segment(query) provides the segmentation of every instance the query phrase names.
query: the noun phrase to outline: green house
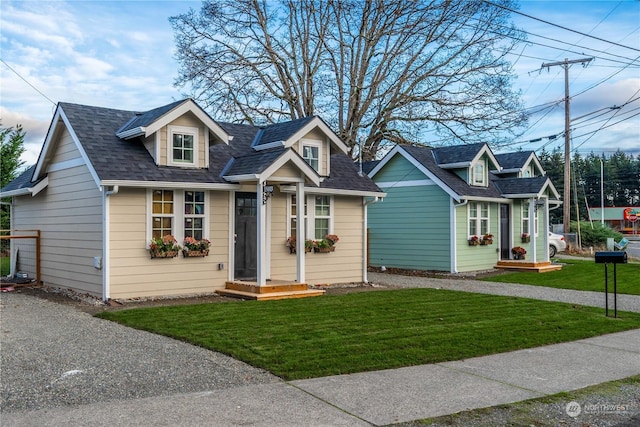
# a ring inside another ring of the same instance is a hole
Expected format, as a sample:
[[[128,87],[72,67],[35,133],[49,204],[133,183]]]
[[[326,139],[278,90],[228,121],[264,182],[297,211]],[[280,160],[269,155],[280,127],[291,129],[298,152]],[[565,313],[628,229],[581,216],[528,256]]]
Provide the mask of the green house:
[[[535,263],[549,262],[548,230],[549,226],[549,210],[557,207],[561,204],[559,195],[533,152],[522,152],[494,155],[487,144],[475,144],[434,148],[410,146],[396,146],[381,161],[368,165],[368,174],[387,195],[383,202],[371,205],[368,210],[369,246],[369,265],[376,267],[443,271],[456,273],[491,269],[500,261],[523,259]],[[520,256],[512,250],[518,247],[527,253]]]

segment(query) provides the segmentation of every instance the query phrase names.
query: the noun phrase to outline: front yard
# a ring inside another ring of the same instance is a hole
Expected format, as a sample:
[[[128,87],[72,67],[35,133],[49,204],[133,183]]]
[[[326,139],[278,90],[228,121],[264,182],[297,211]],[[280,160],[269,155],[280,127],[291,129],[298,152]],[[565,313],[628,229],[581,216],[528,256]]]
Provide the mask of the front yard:
[[[384,369],[455,360],[573,340],[640,327],[640,313],[620,313],[617,319],[605,317],[602,309],[527,299],[430,289],[408,289],[358,293],[302,299],[256,302],[238,302],[149,308],[104,312],[97,316],[133,327],[165,335],[223,353],[269,371],[288,380]]]
[[[561,259],[560,263],[564,264],[562,270],[539,274],[528,272],[517,272],[498,275],[481,279],[487,281],[512,283],[517,284],[524,284],[576,290],[604,292],[605,287],[604,264],[597,264],[592,260]],[[640,264],[636,263],[618,264],[616,268],[617,278],[617,292],[623,294],[640,295]],[[613,292],[613,265],[608,265],[609,285],[609,292]]]

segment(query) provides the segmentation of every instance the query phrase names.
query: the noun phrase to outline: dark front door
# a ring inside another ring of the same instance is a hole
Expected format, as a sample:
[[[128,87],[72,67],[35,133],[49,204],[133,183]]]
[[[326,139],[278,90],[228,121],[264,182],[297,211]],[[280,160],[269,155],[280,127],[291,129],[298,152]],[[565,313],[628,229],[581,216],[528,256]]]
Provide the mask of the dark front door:
[[[255,280],[257,276],[257,202],[256,193],[243,193],[236,193],[235,200],[235,233],[236,237],[235,242],[235,279],[251,280]]]
[[[500,259],[505,260],[511,259],[510,258],[510,207],[508,204],[500,204],[500,247],[501,253]]]

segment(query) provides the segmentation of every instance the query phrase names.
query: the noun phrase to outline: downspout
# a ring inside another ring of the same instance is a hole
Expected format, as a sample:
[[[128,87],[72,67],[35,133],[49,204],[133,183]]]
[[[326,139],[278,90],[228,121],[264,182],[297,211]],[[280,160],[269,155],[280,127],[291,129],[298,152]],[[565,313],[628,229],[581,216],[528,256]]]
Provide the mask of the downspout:
[[[374,198],[370,200],[363,199],[363,225],[363,258],[362,262],[363,268],[363,282],[368,284],[368,267],[367,263],[368,257],[368,251],[367,253],[368,245],[367,233],[368,225],[368,206],[375,203],[382,202],[384,199],[378,196],[374,196]]]
[[[465,199],[460,203],[456,204],[453,199],[451,199],[450,230],[451,228],[450,249],[451,253],[452,257],[451,256],[450,273],[458,273],[457,266],[457,251],[456,236],[457,232],[456,225],[456,208],[463,207],[467,205],[469,200]]]
[[[102,298],[104,302],[110,301],[110,218],[109,196],[117,194],[119,190],[119,186],[112,186],[109,191],[107,186],[102,186],[103,198],[103,203],[102,207],[103,211],[103,227],[102,262],[100,267],[102,270]]]

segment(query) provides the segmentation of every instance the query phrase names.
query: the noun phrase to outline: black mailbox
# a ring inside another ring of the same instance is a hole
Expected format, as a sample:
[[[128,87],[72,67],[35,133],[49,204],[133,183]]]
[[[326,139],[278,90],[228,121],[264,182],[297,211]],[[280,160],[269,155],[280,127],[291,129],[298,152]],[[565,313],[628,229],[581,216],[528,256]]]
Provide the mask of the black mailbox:
[[[615,264],[622,263],[627,263],[627,253],[618,251],[611,251],[607,252],[595,252],[595,263],[611,263]]]

